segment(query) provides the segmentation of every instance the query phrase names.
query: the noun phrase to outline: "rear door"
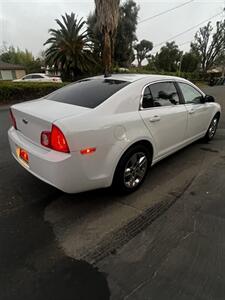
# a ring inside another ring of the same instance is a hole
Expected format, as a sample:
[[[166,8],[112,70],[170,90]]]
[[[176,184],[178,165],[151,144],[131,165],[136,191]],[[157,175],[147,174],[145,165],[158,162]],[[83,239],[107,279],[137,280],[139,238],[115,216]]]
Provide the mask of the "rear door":
[[[187,83],[182,82],[178,82],[179,86],[183,96],[188,114],[187,140],[188,139],[194,139],[199,137],[203,135],[206,131],[208,127],[211,116],[211,112],[210,105],[207,103],[202,103],[202,98],[204,94],[202,93],[191,85]]]
[[[140,113],[141,116],[153,137],[156,145],[159,158],[164,156],[174,151],[181,146],[184,141],[186,135],[187,119],[187,111],[185,107],[181,102],[178,91],[173,81],[165,81],[151,84],[145,88],[143,95]]]
[[[31,81],[32,80],[32,76],[30,75],[28,75],[24,77],[23,76],[22,80],[27,81]]]

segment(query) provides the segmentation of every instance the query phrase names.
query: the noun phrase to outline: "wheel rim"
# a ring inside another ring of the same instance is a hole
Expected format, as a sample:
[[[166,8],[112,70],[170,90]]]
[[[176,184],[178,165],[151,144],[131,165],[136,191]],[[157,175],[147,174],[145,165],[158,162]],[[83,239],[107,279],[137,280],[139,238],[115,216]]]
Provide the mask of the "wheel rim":
[[[211,123],[209,130],[209,138],[211,138],[215,135],[217,127],[217,122],[218,124],[217,118],[214,118]]]
[[[146,154],[143,152],[138,152],[134,154],[133,154],[126,164],[124,172],[124,183],[127,188],[134,188],[139,185],[142,181],[147,171],[148,164],[148,160]]]

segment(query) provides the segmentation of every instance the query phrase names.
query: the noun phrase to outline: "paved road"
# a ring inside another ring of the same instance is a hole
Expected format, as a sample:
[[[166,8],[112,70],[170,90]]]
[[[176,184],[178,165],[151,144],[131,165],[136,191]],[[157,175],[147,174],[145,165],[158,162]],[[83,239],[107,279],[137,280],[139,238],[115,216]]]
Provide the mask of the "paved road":
[[[160,163],[152,169],[143,187],[136,193],[128,197],[121,198],[106,190],[97,191],[75,195],[66,195],[40,181],[29,174],[12,159],[9,150],[6,133],[9,126],[7,111],[0,111],[0,177],[0,300],[17,299],[110,299],[121,299],[128,296],[132,299],[152,299],[147,297],[149,290],[157,296],[162,286],[168,288],[168,295],[176,295],[174,286],[166,278],[166,269],[174,267],[172,275],[176,284],[184,269],[192,262],[192,255],[181,264],[184,253],[176,246],[180,240],[190,233],[189,214],[195,206],[196,190],[205,191],[205,186],[197,181],[204,174],[212,173],[213,179],[219,177],[217,184],[215,179],[208,192],[217,192],[221,217],[225,207],[221,201],[223,173],[217,174],[216,164],[223,168],[224,130],[220,131],[215,141],[208,145],[197,142]],[[223,106],[224,87],[207,88],[207,92],[216,96]],[[190,206],[185,212],[185,218],[178,216],[186,196],[190,194],[190,189],[193,194],[189,200]],[[209,281],[214,287],[218,280],[210,281],[196,276],[196,284],[200,284],[197,295]],[[222,255],[211,246],[211,252],[206,252],[208,259],[212,253],[217,255],[216,266],[213,270],[216,279],[218,261]],[[207,229],[212,223],[211,238],[221,224],[208,217]],[[195,246],[202,251],[207,243],[195,235],[200,242]],[[183,283],[188,293],[192,272],[191,268],[189,282],[184,275]],[[169,267],[165,263],[167,255],[174,248],[179,250],[172,253]],[[163,262],[165,266],[159,278],[155,275]],[[153,271],[154,287],[149,287],[149,277]],[[149,261],[145,261],[146,257],[152,257],[151,263],[152,267],[146,269],[143,265],[149,266]],[[196,254],[193,270],[198,267],[199,256]],[[210,197],[207,201],[210,208],[216,210]],[[222,242],[222,230],[215,242]],[[200,206],[205,199],[196,197]],[[219,126],[225,128],[224,118]],[[153,299],[165,299],[164,294],[160,296]],[[218,299],[196,297],[191,299]],[[175,256],[180,255],[176,265]],[[115,254],[117,249],[121,249],[119,254]],[[218,268],[218,276],[223,276]],[[204,264],[203,271],[208,274]],[[157,251],[164,247],[166,251]],[[123,263],[126,255],[126,264]],[[161,218],[155,219],[162,214]],[[184,238],[191,243],[191,240]],[[144,237],[144,241],[139,237]],[[176,276],[178,266],[179,270]]]
[[[180,300],[225,300],[225,276],[224,272],[225,266],[225,173],[225,130],[220,130],[215,141],[208,150],[217,152],[217,159],[206,169],[201,169],[181,197],[177,199],[175,204],[149,226],[116,252],[108,256],[98,263],[100,270],[108,275],[107,279],[111,292],[111,299],[148,300],[163,300],[167,299]]]

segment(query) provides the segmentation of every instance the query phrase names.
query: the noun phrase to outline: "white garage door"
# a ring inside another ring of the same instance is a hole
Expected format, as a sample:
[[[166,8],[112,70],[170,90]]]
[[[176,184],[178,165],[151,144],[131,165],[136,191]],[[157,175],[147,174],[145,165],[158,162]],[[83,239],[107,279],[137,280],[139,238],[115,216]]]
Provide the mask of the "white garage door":
[[[12,80],[13,79],[12,72],[11,70],[2,70],[1,72],[1,76],[3,80]]]

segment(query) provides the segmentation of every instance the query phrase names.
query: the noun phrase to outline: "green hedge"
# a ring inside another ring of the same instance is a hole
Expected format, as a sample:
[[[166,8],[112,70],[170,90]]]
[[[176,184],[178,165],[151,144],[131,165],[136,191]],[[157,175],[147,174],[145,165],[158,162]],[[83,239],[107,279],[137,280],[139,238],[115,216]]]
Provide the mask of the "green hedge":
[[[160,75],[175,76],[182,77],[189,80],[193,82],[204,81],[205,78],[204,77],[201,73],[197,72],[170,72],[158,71],[150,70],[146,67],[148,66],[144,66],[139,68],[135,67],[130,68],[129,71],[125,71],[123,72],[118,70],[120,69],[116,68],[113,70],[117,73],[136,73],[147,74]]]
[[[66,83],[34,83],[12,82],[8,82],[0,81],[0,104],[5,104],[9,102],[19,102],[23,101],[36,99],[44,96],[66,85]]]
[[[54,91],[55,90],[64,86],[69,83],[37,83],[4,81],[0,81],[0,104],[6,104],[12,102],[19,102],[36,99],[44,96]],[[201,82],[201,77],[195,73],[181,73],[180,76],[188,79],[195,83]],[[134,68],[129,71],[133,73],[135,72],[138,73],[154,74],[154,72],[147,71],[143,69]],[[169,75],[179,75],[176,73],[167,73],[162,72],[156,74]]]

